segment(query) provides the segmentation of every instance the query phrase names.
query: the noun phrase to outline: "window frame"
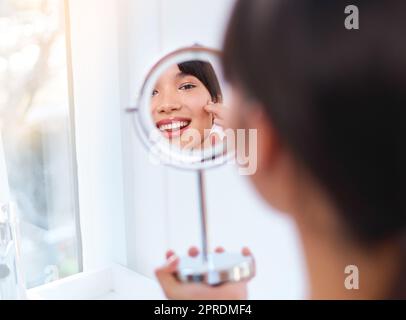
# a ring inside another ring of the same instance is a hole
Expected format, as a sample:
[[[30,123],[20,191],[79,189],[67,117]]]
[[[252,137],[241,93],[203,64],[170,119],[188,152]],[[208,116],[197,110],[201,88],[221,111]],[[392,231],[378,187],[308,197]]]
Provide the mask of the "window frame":
[[[73,87],[73,74],[72,67],[71,44],[70,19],[69,10],[69,0],[64,0],[63,4],[64,8],[63,14],[65,26],[65,35],[66,57],[67,76],[68,94],[69,120],[69,140],[71,152],[71,162],[73,178],[73,199],[75,208],[74,209],[74,214],[77,248],[78,269],[79,273],[83,272],[83,255],[82,240],[80,218],[79,192],[78,187],[78,175],[76,149],[75,124],[74,92]]]

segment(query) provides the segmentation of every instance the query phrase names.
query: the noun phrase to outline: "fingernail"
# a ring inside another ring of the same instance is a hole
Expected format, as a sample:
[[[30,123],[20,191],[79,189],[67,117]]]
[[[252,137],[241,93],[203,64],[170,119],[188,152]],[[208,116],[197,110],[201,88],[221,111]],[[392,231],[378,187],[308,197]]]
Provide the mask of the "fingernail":
[[[170,265],[171,264],[178,259],[178,258],[175,254],[171,256],[167,261],[167,265]]]

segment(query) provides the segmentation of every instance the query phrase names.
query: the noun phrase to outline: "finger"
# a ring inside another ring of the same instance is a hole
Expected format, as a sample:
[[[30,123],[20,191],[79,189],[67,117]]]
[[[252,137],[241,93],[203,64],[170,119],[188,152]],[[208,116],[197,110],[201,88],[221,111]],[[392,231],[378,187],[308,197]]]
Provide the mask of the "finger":
[[[189,256],[194,257],[196,257],[199,253],[199,249],[196,247],[191,247],[188,251]]]
[[[247,247],[243,247],[242,250],[242,254],[245,256],[252,256],[252,254],[251,250]]]
[[[225,127],[225,123],[226,124],[224,119],[216,118],[214,118],[213,123],[220,126],[221,127]]]
[[[215,117],[218,117],[223,118],[223,111],[224,107],[222,105],[218,104],[209,104],[205,106],[204,105],[204,110],[209,113],[213,113]]]
[[[242,247],[242,252],[243,256],[250,257],[252,258],[253,264],[253,276],[255,276],[256,272],[256,262],[251,251],[248,247],[244,247],[243,249]]]
[[[172,255],[169,259],[165,265],[155,270],[155,274],[167,297],[168,297],[172,296],[179,284],[177,280],[174,275],[174,274],[177,270],[177,268],[179,263],[179,259],[176,255]]]
[[[171,273],[176,272],[179,261],[179,259],[174,253],[166,262],[163,266],[157,269],[156,271],[162,273]]]
[[[168,250],[166,253],[166,259],[168,259],[172,257],[174,254],[175,256],[175,252],[172,250]]]
[[[225,251],[226,250],[222,247],[220,246],[216,248],[215,251],[217,253],[224,253]]]
[[[216,114],[221,112],[222,110],[222,106],[218,104],[208,104],[204,106],[205,111],[207,112]]]

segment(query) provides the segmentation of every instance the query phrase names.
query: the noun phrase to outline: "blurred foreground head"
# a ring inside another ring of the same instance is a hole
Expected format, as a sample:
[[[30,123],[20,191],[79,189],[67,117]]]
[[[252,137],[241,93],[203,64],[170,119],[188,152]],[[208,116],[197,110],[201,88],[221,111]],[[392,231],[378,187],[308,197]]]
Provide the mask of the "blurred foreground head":
[[[405,155],[406,125],[405,121],[406,95],[406,0],[387,1],[377,0],[351,1],[359,7],[360,21],[360,30],[346,30],[344,23],[347,16],[344,11],[349,1],[289,0],[238,0],[225,38],[223,62],[226,76],[230,82],[243,90],[246,95],[264,109],[270,123],[275,129],[282,142],[326,191],[339,211],[339,218],[352,236],[363,244],[372,245],[386,239],[401,236],[406,231],[406,159]]]

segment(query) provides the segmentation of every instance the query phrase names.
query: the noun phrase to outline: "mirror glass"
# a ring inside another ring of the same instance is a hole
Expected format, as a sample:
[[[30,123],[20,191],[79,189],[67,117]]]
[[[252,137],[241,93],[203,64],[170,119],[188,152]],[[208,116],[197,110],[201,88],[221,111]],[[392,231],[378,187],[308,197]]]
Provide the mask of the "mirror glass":
[[[229,94],[225,84],[220,66],[220,52],[206,47],[195,46],[177,50],[165,56],[156,63],[148,74],[143,85],[137,106],[134,110],[136,125],[148,149],[167,164],[184,168],[201,169],[222,164],[233,154],[233,148],[228,144],[226,125],[230,110],[228,103]]]

